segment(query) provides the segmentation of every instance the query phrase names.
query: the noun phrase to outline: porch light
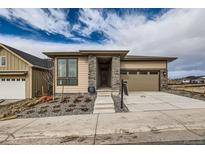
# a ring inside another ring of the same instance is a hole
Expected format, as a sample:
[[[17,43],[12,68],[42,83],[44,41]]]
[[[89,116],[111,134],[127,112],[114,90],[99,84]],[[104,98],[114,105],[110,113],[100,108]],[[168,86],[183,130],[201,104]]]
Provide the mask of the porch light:
[[[166,76],[168,74],[165,72],[163,72],[163,75]]]

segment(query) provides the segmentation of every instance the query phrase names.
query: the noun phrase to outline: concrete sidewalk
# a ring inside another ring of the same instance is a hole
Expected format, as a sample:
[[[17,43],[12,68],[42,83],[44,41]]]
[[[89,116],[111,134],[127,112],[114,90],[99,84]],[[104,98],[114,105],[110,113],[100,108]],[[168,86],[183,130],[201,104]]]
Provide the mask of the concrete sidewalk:
[[[153,111],[147,112],[136,112],[122,113],[100,114],[84,115],[64,116],[41,118],[17,119],[6,121],[0,121],[0,144],[193,144],[204,144],[205,136],[205,109],[188,109],[186,110]]]

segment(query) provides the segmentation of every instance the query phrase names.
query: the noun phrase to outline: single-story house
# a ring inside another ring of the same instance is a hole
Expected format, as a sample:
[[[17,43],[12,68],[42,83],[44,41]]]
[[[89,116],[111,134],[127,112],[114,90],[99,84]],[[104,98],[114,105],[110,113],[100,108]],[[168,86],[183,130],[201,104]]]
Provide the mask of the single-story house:
[[[195,84],[201,84],[205,83],[205,81],[204,83],[205,79],[201,77],[199,77],[190,81],[192,82],[190,83]]]
[[[119,91],[120,87],[121,79],[127,80],[128,86],[129,91],[161,91],[167,89],[167,73],[167,64],[172,61],[176,59],[176,57],[165,57],[143,56],[127,55],[129,51],[127,50],[82,50],[74,52],[43,52],[47,56],[54,59],[55,72],[54,79],[54,93],[58,95],[62,93],[87,93],[90,86],[98,90],[104,88],[109,89],[113,91]]]
[[[191,79],[183,79],[182,82],[184,84],[186,84],[191,83]]]
[[[42,95],[44,93],[46,94],[48,91],[48,86],[49,88],[48,82],[46,78],[49,72],[49,67],[53,65],[52,64],[49,60],[39,58],[24,52],[3,44],[0,44],[0,99],[21,99],[30,98]]]

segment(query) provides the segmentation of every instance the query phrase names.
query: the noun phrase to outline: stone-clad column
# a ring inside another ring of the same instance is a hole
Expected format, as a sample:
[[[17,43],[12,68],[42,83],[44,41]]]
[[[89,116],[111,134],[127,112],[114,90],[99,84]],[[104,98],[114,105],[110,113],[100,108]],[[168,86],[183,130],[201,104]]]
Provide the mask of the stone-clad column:
[[[167,76],[167,70],[166,69],[162,69],[161,71],[160,69],[160,89],[161,91],[165,91],[167,89],[168,85],[168,76],[167,78],[168,74]]]
[[[112,69],[111,84],[112,90],[116,90],[119,91],[120,87],[120,57],[118,56],[113,56],[112,59]]]
[[[91,87],[95,87],[96,90],[96,70],[97,72],[96,67],[96,56],[89,55],[88,58],[88,86]]]

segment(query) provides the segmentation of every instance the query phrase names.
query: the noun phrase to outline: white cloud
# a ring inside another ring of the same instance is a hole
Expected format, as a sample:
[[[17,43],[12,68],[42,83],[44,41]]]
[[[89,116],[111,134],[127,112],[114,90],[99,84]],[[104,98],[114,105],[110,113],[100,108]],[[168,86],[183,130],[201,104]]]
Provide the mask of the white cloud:
[[[131,50],[131,54],[142,55],[169,56],[177,56],[179,59],[169,65],[171,70],[174,70],[181,73],[181,76],[191,73],[194,75],[205,74],[205,67],[204,62],[205,52],[205,20],[203,20],[205,17],[205,9],[173,9],[162,15],[153,20],[147,20],[145,16],[137,14],[126,14],[121,17],[116,14],[112,13],[108,13],[106,18],[103,18],[100,10],[98,14],[96,11],[98,10],[82,10],[80,21],[88,25],[88,27],[85,27],[82,31],[85,35],[89,35],[92,30],[102,30],[111,40],[106,44],[110,44],[111,48],[113,45],[120,47],[127,48]],[[171,76],[179,76],[180,73],[176,73]],[[197,63],[200,62],[200,65]]]
[[[8,36],[0,36],[0,41],[21,49],[25,49],[31,53],[38,55],[43,51],[50,51],[61,50],[59,51],[86,49],[130,49],[130,54],[142,55],[165,56],[177,56],[179,59],[169,64],[170,74],[171,77],[175,77],[187,75],[196,75],[205,74],[205,67],[204,62],[205,52],[205,19],[205,9],[174,9],[169,11],[161,16],[158,17],[153,20],[147,20],[147,18],[141,14],[128,13],[122,16],[119,16],[114,13],[107,13],[104,18],[102,10],[90,9],[84,9],[80,11],[79,20],[88,26],[84,27],[75,24],[72,30],[78,30],[83,36],[88,37],[94,31],[102,31],[108,36],[109,40],[100,45],[92,43],[86,42],[79,44],[64,44],[31,40]],[[46,30],[51,33],[60,33],[67,34],[71,29],[66,29],[65,27],[69,27],[69,24],[66,26],[64,14],[57,10],[50,10],[52,16],[48,16],[44,11],[44,13],[37,11],[27,11],[29,14],[34,16],[35,20],[30,20],[20,11],[14,11],[16,16],[19,18],[24,18],[24,20],[32,25]],[[7,19],[14,18],[6,12],[2,12],[0,8],[0,14],[4,14]],[[43,18],[52,18],[47,21],[43,21]],[[54,23],[56,19],[57,23]],[[56,24],[60,23],[60,25]]]
[[[63,35],[67,37],[71,36],[70,31],[70,25],[66,18],[67,17],[67,13],[60,9],[48,9],[47,11],[42,9],[0,9],[0,16],[1,16],[12,22],[12,21],[21,20],[21,26],[24,26],[24,24],[28,24],[29,25],[36,29],[39,29],[47,32],[50,33],[60,34]]]
[[[45,57],[45,55],[41,53],[44,52],[50,52],[73,51],[77,51],[85,49],[109,49],[111,48],[110,45],[101,45],[93,43],[89,43],[87,42],[80,44],[68,44],[62,43],[48,42],[44,42],[39,40],[26,39],[19,37],[8,35],[0,35],[0,42],[7,45],[11,46],[15,48],[23,51],[38,57]],[[123,48],[118,48],[113,46],[112,49],[121,49]]]

